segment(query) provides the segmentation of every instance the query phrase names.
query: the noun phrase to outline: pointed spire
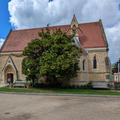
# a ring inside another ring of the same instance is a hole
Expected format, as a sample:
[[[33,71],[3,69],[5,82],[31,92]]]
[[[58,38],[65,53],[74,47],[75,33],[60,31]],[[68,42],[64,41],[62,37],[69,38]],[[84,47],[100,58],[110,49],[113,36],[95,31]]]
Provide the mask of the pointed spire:
[[[78,22],[76,17],[74,13],[73,18],[71,23],[71,27],[72,29],[74,25],[77,29],[78,27]]]

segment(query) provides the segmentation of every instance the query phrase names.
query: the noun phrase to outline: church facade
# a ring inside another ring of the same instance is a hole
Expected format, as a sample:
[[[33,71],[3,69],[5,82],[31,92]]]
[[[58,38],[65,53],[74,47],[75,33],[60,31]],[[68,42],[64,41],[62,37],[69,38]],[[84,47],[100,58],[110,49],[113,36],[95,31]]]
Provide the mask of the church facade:
[[[52,31],[56,30],[56,28],[60,28],[62,31],[68,33],[66,34],[71,34],[72,32],[76,32],[75,39],[79,41],[79,44],[82,49],[83,53],[80,59],[79,66],[80,64],[80,71],[78,71],[78,77],[71,80],[69,84],[73,85],[79,85],[89,83],[87,82],[92,81],[94,85],[98,85],[99,86],[104,85],[102,86],[107,85],[107,82],[109,82],[109,77],[111,73],[111,64],[108,56],[108,52],[109,50],[108,45],[103,26],[101,20],[95,22],[79,24],[75,16],[75,14],[70,25],[66,25],[49,27]],[[8,83],[8,78],[11,78],[13,83],[19,79],[20,80],[25,80],[25,78],[26,78],[24,74],[22,74],[22,60],[25,58],[22,54],[23,50],[32,39],[39,38],[38,34],[41,30],[46,28],[32,28],[34,29],[16,30],[11,30],[8,35],[0,51],[0,86],[6,86]]]

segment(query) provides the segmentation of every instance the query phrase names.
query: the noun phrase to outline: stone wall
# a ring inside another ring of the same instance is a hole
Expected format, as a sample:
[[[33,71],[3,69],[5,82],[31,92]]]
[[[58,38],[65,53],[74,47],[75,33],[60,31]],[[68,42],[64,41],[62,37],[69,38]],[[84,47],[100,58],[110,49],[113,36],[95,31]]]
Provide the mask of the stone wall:
[[[110,75],[110,72],[107,72],[106,67],[105,58],[108,57],[108,51],[106,50],[100,50],[94,51],[96,50],[90,50],[92,51],[88,51],[88,62],[89,66],[88,64],[89,68],[89,80],[92,81],[108,81],[108,79],[106,79],[106,75]],[[93,59],[96,54],[97,66],[97,67],[95,70],[93,67]]]
[[[88,71],[89,73],[88,68],[88,56],[89,55],[85,54],[81,56],[80,59],[79,65],[80,69],[80,71],[78,71],[77,77],[71,80],[70,83],[72,85],[78,85],[85,84],[89,82],[89,75]],[[84,71],[83,69],[83,61],[85,61]]]
[[[5,67],[7,66],[5,66],[9,57],[10,56],[11,56],[12,59],[14,64],[15,65],[18,72],[18,79],[23,80],[25,80],[25,75],[22,74],[22,64],[21,64],[24,57],[24,56],[15,55],[1,55],[0,60],[0,77],[2,82],[4,78],[4,74],[3,69]]]
[[[107,50],[92,50],[88,51],[88,54],[85,54],[81,56],[79,64],[80,68],[80,71],[78,71],[78,76],[70,81],[71,86],[73,84],[74,84],[78,85],[87,83],[90,81],[99,81],[97,82],[102,81],[108,81],[108,79],[106,79],[106,75],[110,75],[110,72],[106,72],[106,68],[105,59],[108,55],[108,54]],[[23,80],[25,80],[25,75],[22,74],[22,61],[24,57],[25,56],[19,55],[21,54],[17,54],[15,55],[1,55],[0,58],[0,79],[1,83],[4,82],[4,76],[3,78],[4,74],[3,69],[4,68],[9,57],[10,56],[13,61],[14,65],[15,65],[18,72],[18,79]],[[93,59],[96,54],[97,66],[97,68],[95,69],[93,69]],[[83,61],[85,61],[85,68],[83,71]]]

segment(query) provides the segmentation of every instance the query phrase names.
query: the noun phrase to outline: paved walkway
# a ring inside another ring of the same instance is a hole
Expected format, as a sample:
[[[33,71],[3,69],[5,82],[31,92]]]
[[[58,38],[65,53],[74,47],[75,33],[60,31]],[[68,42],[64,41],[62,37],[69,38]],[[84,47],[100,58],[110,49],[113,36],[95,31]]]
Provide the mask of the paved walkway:
[[[37,95],[42,96],[70,96],[83,97],[103,97],[106,98],[104,97],[115,98],[120,98],[120,96],[118,95],[102,95],[88,94],[68,94],[54,93],[31,93],[17,92],[4,92],[0,91],[0,94],[8,94],[13,95],[11,94],[16,95],[35,95],[39,96]],[[120,91],[116,91],[116,92],[120,92]]]
[[[6,94],[0,93],[0,120],[120,120],[120,98],[118,97],[99,97],[92,97],[74,96],[51,96],[35,95],[11,94]]]

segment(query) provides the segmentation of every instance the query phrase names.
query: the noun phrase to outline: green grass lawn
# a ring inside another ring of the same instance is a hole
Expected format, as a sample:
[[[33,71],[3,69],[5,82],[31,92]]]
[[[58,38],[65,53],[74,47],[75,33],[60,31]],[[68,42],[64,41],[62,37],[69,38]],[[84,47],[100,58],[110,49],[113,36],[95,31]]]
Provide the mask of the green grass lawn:
[[[82,90],[84,89],[38,89],[32,88],[28,89],[24,88],[14,88],[2,87],[4,88],[0,88],[0,92],[15,92],[30,93],[53,93],[68,94],[86,94],[101,95],[120,95],[120,92],[107,90],[98,90],[86,89]]]

